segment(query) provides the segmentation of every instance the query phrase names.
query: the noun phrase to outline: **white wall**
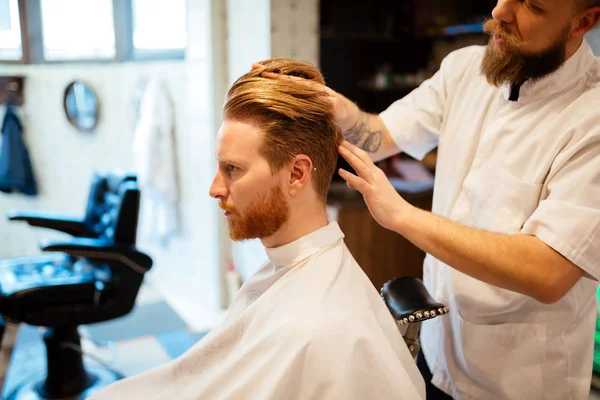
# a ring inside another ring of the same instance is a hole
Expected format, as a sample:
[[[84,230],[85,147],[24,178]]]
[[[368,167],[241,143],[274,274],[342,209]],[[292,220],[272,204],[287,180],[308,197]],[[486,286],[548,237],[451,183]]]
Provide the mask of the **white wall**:
[[[320,37],[319,14],[319,0],[271,0],[271,48],[273,57],[286,57],[309,62],[317,66],[319,65],[319,45]]]
[[[270,23],[271,12],[270,7],[271,0],[227,0],[227,7],[228,81],[230,85],[240,76],[247,72],[251,67],[252,62],[258,61],[270,57],[271,51],[271,43],[270,36],[271,32]]]

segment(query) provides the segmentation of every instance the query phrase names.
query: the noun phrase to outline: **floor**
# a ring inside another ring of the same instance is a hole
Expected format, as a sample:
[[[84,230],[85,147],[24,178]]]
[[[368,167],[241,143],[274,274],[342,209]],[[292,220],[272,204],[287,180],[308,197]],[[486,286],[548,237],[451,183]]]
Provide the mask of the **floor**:
[[[148,285],[144,285],[139,293],[136,306],[130,314],[117,320],[80,327],[80,333],[82,337],[81,348],[86,366],[97,367],[106,366],[126,376],[134,375],[164,363],[179,356],[205,335],[207,332],[195,332],[190,330],[179,316],[166,304],[158,293]],[[45,369],[45,350],[42,339],[43,329],[24,325],[9,327],[2,344],[2,360],[7,366],[4,371],[0,371],[0,378],[3,382],[1,399],[4,399],[18,384],[42,373]]]

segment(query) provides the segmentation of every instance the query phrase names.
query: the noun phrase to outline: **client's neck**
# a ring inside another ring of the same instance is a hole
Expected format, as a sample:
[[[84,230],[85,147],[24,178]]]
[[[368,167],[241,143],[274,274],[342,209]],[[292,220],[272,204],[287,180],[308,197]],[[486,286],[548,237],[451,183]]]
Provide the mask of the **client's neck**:
[[[308,207],[297,208],[293,210],[287,222],[273,235],[267,238],[262,238],[261,241],[266,248],[273,248],[283,246],[301,238],[317,230],[322,228],[328,224],[328,220],[324,204],[316,204]]]

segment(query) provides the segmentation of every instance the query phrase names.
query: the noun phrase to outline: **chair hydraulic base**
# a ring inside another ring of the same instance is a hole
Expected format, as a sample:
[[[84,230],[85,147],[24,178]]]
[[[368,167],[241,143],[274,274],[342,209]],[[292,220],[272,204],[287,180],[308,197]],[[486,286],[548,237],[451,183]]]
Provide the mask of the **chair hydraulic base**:
[[[119,374],[100,367],[92,368],[84,368],[82,354],[78,351],[80,347],[80,337],[76,327],[63,327],[61,328],[49,328],[44,337],[47,353],[47,374],[43,373],[13,389],[6,395],[6,400],[82,400],[88,397],[93,393],[124,377]]]

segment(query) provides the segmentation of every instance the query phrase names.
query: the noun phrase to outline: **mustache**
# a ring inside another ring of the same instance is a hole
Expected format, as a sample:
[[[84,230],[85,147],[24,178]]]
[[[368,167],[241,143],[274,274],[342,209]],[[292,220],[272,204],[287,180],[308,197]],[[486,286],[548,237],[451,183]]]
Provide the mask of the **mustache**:
[[[223,210],[237,215],[238,214],[237,210],[234,206],[224,203],[226,202],[220,201],[219,202],[219,207]]]
[[[510,46],[515,47],[524,44],[516,35],[510,32],[507,28],[505,23],[493,19],[489,19],[484,22],[483,28],[484,32],[490,35],[497,35],[503,38],[506,43]]]

